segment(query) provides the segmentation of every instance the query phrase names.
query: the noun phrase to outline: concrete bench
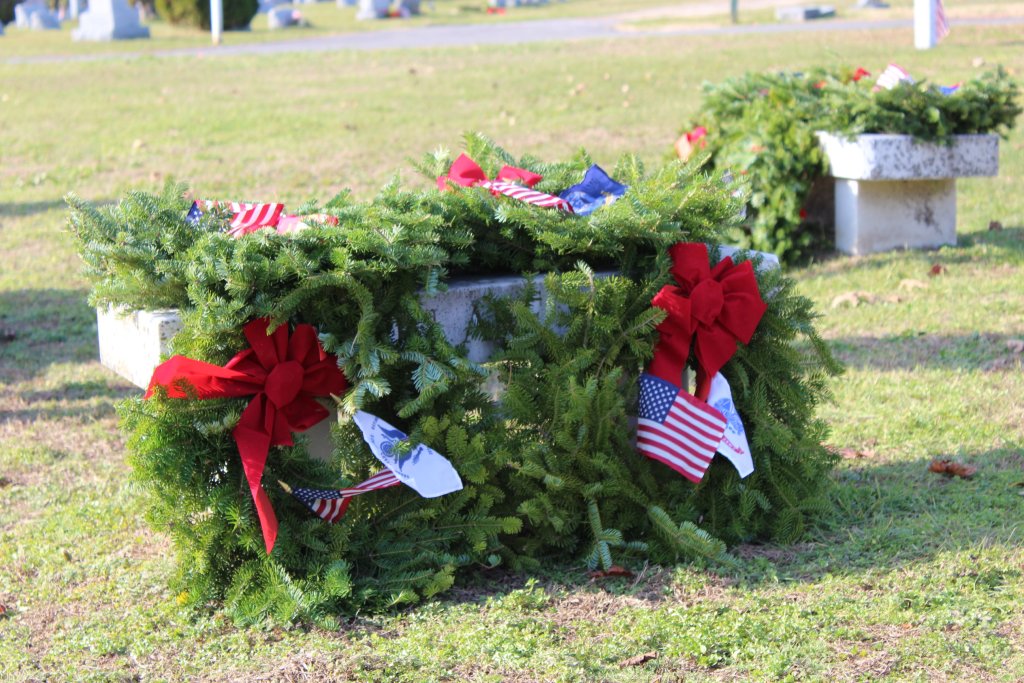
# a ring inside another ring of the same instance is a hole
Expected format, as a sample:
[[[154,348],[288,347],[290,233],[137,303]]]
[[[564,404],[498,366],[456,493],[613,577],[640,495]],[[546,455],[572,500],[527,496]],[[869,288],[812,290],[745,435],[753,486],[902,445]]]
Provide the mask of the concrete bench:
[[[956,244],[956,177],[995,176],[998,172],[998,135],[956,135],[951,146],[920,142],[907,135],[865,134],[852,140],[820,131],[818,138],[828,161],[831,175],[835,178],[835,240],[838,251],[854,255],[904,248],[930,248]]]
[[[154,369],[169,353],[169,343],[183,325],[176,309],[128,312],[114,308],[97,308],[97,322],[100,363],[140,388],[147,388]],[[475,303],[485,296],[507,297],[519,294],[525,285],[525,280],[517,275],[485,278],[452,278],[446,291],[422,299],[423,307],[433,314],[449,339],[455,344],[466,342],[467,358],[475,362],[487,361],[494,349],[491,343],[467,337],[467,332],[476,312]],[[324,420],[305,432],[311,454],[322,459],[329,459],[332,448],[330,425],[337,420],[334,405],[325,404],[335,418]],[[780,268],[778,258],[773,254],[755,252],[761,255],[760,269],[765,270]],[[736,252],[736,248],[723,246],[718,249],[723,258]],[[543,298],[543,276],[537,276],[535,282]],[[489,384],[484,386],[491,394],[500,393],[500,389]]]

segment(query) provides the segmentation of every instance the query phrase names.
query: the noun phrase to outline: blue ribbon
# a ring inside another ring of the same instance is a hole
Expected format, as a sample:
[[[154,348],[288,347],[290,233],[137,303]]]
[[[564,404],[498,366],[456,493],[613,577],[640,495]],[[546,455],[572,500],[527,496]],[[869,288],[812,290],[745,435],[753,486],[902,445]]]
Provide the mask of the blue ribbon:
[[[588,169],[582,182],[572,186],[562,192],[559,196],[570,204],[577,215],[589,215],[599,208],[607,204],[611,204],[625,193],[627,186],[620,184],[609,177],[605,171],[595,164]]]

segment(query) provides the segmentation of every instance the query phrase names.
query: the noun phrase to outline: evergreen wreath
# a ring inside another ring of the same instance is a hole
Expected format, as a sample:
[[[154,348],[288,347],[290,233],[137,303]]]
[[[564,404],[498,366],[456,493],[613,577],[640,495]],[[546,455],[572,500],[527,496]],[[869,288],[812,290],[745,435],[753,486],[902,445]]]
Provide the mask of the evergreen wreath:
[[[704,84],[705,99],[699,112],[684,130],[693,130],[696,123],[706,129],[706,162],[719,173],[730,172],[745,198],[747,213],[741,228],[728,234],[732,243],[775,254],[786,263],[801,261],[815,251],[830,249],[829,235],[803,212],[815,180],[827,174],[827,164],[815,135],[818,130],[849,137],[867,133],[904,134],[921,140],[949,144],[953,135],[993,133],[1006,137],[1022,111],[1017,83],[1001,68],[947,89],[925,82],[902,82],[889,89],[874,89],[875,80],[864,71],[815,69],[805,73],[750,73],[715,84]]]
[[[232,434],[246,403],[239,400],[126,399],[119,407],[135,477],[145,492],[148,521],[174,539],[179,603],[200,607],[221,601],[241,623],[307,621],[333,627],[339,614],[385,609],[431,597],[452,586],[458,572],[501,564],[525,570],[546,562],[580,561],[607,569],[615,562],[696,560],[729,564],[727,545],[755,539],[793,540],[826,505],[827,474],[836,458],[821,445],[827,429],[813,411],[828,395],[827,380],[841,370],[814,329],[812,304],[777,270],[757,274],[758,287],[768,307],[753,337],[723,369],[747,428],[756,468],[745,480],[719,457],[697,486],[635,451],[629,415],[636,414],[639,373],[650,359],[663,311],[651,306],[652,296],[670,279],[668,247],[683,240],[716,244],[738,215],[736,203],[721,182],[677,161],[649,174],[637,158],[625,156],[610,175],[630,187],[622,198],[585,218],[525,204],[475,188],[411,191],[392,181],[369,201],[357,202],[346,193],[299,210],[335,216],[338,226],[319,224],[289,236],[264,229],[237,239],[223,234],[224,217],[209,211],[195,226],[186,222],[185,186],[169,183],[160,196],[132,191],[115,206],[99,209],[70,194],[70,225],[93,283],[92,304],[179,309],[184,327],[171,344],[174,353],[220,365],[245,346],[241,328],[254,318],[316,326],[325,351],[335,354],[350,386],[338,404],[342,417],[332,428],[334,451],[329,463],[309,458],[301,434],[293,447],[272,447],[263,481],[281,523],[277,544],[267,556]],[[356,498],[338,524],[326,524],[272,483],[279,480],[302,486],[352,486],[380,468],[348,416],[359,408],[379,416],[447,457],[462,477],[464,490],[429,500],[402,486]],[[496,350],[484,364],[467,360],[463,340],[449,340],[420,302],[445,288],[453,276],[500,271],[543,275],[543,289],[528,284],[520,297],[480,301],[473,336],[493,342]],[[492,178],[502,164],[513,164],[544,176],[537,189],[554,193],[580,180],[593,161],[583,152],[565,163],[550,164],[528,157],[517,160],[479,133],[466,136],[467,152]],[[452,157],[440,151],[417,165],[431,180],[446,173]],[[499,402],[481,389],[488,374],[505,385]]]

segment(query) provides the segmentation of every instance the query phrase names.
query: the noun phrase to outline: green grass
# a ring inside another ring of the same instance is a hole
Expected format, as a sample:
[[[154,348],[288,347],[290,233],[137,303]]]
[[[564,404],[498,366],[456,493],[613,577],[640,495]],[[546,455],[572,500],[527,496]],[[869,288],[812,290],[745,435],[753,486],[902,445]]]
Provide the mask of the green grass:
[[[833,475],[835,510],[796,546],[740,546],[737,570],[719,575],[696,567],[638,567],[637,579],[590,583],[581,567],[568,566],[529,578],[499,573],[470,578],[441,600],[396,615],[354,618],[338,633],[301,629],[237,629],[213,608],[199,616],[181,610],[165,585],[173,563],[168,538],[144,524],[112,404],[137,391],[96,363],[95,326],[59,199],[69,189],[96,201],[112,201],[130,188],[156,189],[167,175],[190,180],[201,196],[284,200],[325,199],[346,185],[365,197],[412,157],[440,145],[458,148],[460,131],[480,128],[514,151],[555,159],[585,145],[603,163],[634,150],[649,164],[662,163],[680,124],[698,108],[700,83],[755,69],[805,69],[815,64],[883,67],[890,59],[931,80],[953,82],[972,75],[976,56],[1024,73],[1017,28],[959,28],[934,52],[913,51],[908,31],[814,35],[640,40],[408,52],[296,54],[268,57],[151,59],[83,64],[0,66],[0,585],[0,680],[610,680],[1020,680],[1024,675],[1024,552],[1021,548],[1024,463],[1024,372],[1009,342],[1024,336],[1024,133],[1002,143],[1000,177],[960,182],[960,246],[931,252],[900,252],[860,258],[832,257],[793,272],[821,312],[820,327],[850,369],[834,383],[836,403],[825,408],[834,447],[852,450]],[[980,468],[972,481],[946,480],[926,470],[933,457],[955,457]],[[872,294],[856,307],[832,304],[845,293]],[[649,651],[658,658],[621,669],[618,662]],[[933,263],[947,270],[929,278]]]
[[[487,0],[434,0],[432,4],[426,0],[421,4],[421,16],[400,19],[364,21],[356,20],[356,7],[339,7],[333,2],[295,5],[311,26],[286,30],[269,31],[265,14],[254,17],[249,31],[226,31],[221,42],[228,46],[255,43],[305,39],[345,33],[385,30],[405,30],[430,26],[458,24],[497,24],[544,19],[608,16],[645,8],[663,6],[666,0],[574,0],[570,2],[555,1],[543,6],[511,8],[504,14],[486,14]],[[173,26],[159,19],[147,22],[151,35],[150,39],[104,42],[73,42],[70,31],[77,26],[77,22],[68,22],[58,31],[31,31],[10,26],[0,44],[0,60],[43,55],[81,55],[150,52],[187,48],[212,48],[209,31]],[[684,4],[700,2],[700,0],[687,0]]]

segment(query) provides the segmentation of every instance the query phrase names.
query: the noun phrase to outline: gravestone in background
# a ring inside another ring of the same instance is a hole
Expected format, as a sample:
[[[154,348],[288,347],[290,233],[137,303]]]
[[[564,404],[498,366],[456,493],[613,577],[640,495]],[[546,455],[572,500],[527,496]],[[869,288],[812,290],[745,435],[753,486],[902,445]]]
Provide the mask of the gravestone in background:
[[[14,6],[15,24],[18,28],[38,30],[45,30],[60,29],[59,19],[51,12],[43,0],[28,0]]]
[[[87,11],[81,14],[79,27],[71,33],[74,40],[104,41],[140,38],[150,38],[149,28],[141,25],[137,11],[130,7],[125,0],[91,0]]]
[[[271,31],[299,25],[299,19],[296,15],[296,11],[290,6],[283,7],[276,7],[272,8],[267,11],[268,27]]]
[[[258,9],[258,13],[267,14],[273,9],[282,5],[288,4],[288,0],[260,0]]]
[[[391,0],[359,0],[356,18],[360,20],[387,18]]]

